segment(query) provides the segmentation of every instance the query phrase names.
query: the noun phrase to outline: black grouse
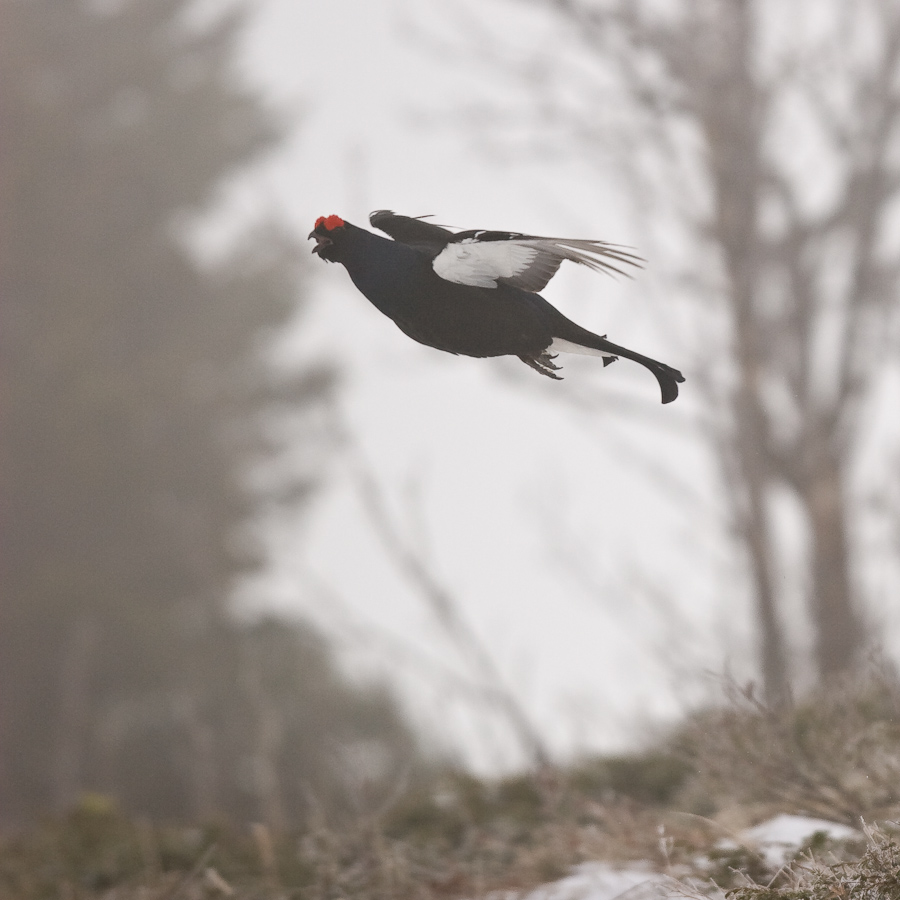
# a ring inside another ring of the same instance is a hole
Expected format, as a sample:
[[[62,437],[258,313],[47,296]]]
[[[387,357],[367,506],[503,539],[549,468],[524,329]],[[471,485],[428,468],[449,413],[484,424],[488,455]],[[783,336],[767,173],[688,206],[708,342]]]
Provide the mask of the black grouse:
[[[684,377],[676,369],[608,341],[569,320],[539,294],[565,259],[608,273],[621,273],[620,266],[641,264],[640,258],[614,245],[598,241],[548,238],[508,232],[476,230],[455,232],[422,220],[379,209],[370,216],[371,225],[391,236],[391,241],[333,215],[319,218],[309,236],[317,240],[312,252],[327,261],[344,265],[357,288],[404,332],[420,343],[451,353],[475,357],[514,355],[545,376],[558,379],[555,357],[560,352],[602,356],[604,366],[622,356],[649,368],[660,385],[663,404],[675,400]]]

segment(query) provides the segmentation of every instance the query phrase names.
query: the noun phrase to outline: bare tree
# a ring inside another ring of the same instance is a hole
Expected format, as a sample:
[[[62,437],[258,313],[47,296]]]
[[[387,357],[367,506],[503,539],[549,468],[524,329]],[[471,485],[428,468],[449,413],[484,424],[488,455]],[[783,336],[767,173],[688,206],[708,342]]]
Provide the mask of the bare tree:
[[[760,635],[759,662],[769,700],[788,695],[791,679],[780,570],[787,552],[779,539],[773,500],[776,491],[792,495],[806,522],[808,553],[789,564],[804,570],[809,616],[815,629],[814,668],[820,680],[854,668],[867,637],[854,579],[855,464],[869,432],[866,412],[895,349],[900,252],[890,244],[890,218],[900,191],[900,5],[890,0],[864,0],[856,4],[802,0],[684,0],[663,4],[649,0],[524,0],[520,7],[548,15],[564,41],[545,40],[545,64],[482,40],[480,53],[518,78],[532,101],[517,112],[518,137],[526,118],[544,151],[554,140],[580,151],[609,171],[612,157],[657,212],[665,205],[691,237],[692,262],[681,283],[701,305],[698,331],[713,332],[706,320],[724,321],[727,336],[698,350],[692,382],[709,404],[707,435],[716,449],[736,534],[746,553]],[[580,54],[593,65],[574,66],[557,53],[560,45]]]

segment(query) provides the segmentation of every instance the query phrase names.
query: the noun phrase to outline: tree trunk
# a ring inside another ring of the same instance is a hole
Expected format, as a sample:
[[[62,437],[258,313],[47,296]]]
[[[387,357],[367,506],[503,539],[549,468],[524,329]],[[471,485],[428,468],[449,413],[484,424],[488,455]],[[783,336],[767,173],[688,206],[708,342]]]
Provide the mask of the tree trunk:
[[[200,697],[195,694],[185,698],[180,711],[187,736],[189,748],[188,770],[190,786],[193,796],[192,804],[195,818],[201,821],[213,821],[218,813],[216,798],[217,779],[216,775],[215,744],[216,740],[213,727],[204,718]]]
[[[864,642],[863,624],[852,599],[847,536],[846,507],[843,486],[845,480],[837,459],[829,458],[815,469],[805,483],[802,495],[810,526],[812,547],[812,560],[810,605],[815,631],[814,659],[820,679],[826,679],[850,670],[857,661]]]
[[[720,19],[720,44],[701,83],[696,83],[697,112],[706,134],[715,204],[712,227],[728,277],[733,315],[733,348],[738,367],[738,381],[733,402],[738,484],[731,485],[732,499],[750,559],[760,647],[759,655],[766,699],[773,704],[786,700],[789,690],[783,629],[777,615],[777,599],[772,570],[772,539],[768,508],[769,467],[767,418],[761,403],[761,373],[765,366],[765,346],[756,309],[760,257],[758,227],[759,185],[762,171],[761,120],[764,102],[752,73],[753,22],[745,1],[735,3]]]
[[[58,730],[53,760],[53,803],[57,810],[65,809],[74,803],[83,787],[83,757],[90,716],[92,663],[100,632],[96,622],[80,616],[75,622],[62,658],[58,720]]]
[[[770,541],[770,531],[766,513],[767,507],[765,485],[753,483],[748,479],[749,504],[750,508],[744,527],[744,539],[749,551],[751,574],[758,627],[758,658],[761,664],[764,696],[768,705],[780,705],[790,698],[790,676],[788,671],[783,626],[777,614],[778,602],[771,570],[772,552]]]

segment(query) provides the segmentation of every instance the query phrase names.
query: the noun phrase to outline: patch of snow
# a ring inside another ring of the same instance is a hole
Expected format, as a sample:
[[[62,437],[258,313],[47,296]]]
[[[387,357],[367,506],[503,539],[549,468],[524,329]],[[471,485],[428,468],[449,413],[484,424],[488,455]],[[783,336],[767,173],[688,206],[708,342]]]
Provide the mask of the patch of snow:
[[[543,885],[520,897],[520,900],[662,900],[684,896],[677,883],[672,879],[652,869],[649,864],[635,863],[623,868],[600,862],[588,862],[575,867],[570,875],[554,882]]]
[[[858,839],[863,836],[861,832],[844,824],[821,819],[795,815],[782,814],[745,831],[740,836],[742,843],[758,850],[768,866],[777,870],[801,848],[815,833],[823,832],[830,840],[839,841]]]
[[[620,867],[604,862],[590,862],[576,866],[567,877],[540,886],[525,894],[510,891],[493,893],[490,900],[672,900],[698,895],[674,879],[653,869],[649,862],[639,862]],[[831,840],[840,841],[862,838],[861,832],[844,824],[822,819],[783,814],[742,832],[738,837],[740,844],[757,850],[771,869],[776,870],[782,866],[816,833],[822,832]],[[723,893],[715,891],[708,893],[712,885],[706,885],[707,897],[724,897]],[[719,846],[739,846],[734,841],[720,842]]]

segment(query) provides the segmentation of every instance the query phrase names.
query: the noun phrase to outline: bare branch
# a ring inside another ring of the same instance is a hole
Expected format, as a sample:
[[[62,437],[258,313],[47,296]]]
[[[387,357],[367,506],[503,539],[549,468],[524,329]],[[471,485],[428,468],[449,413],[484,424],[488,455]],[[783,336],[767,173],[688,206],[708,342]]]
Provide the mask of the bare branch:
[[[477,634],[468,624],[459,611],[459,605],[452,593],[435,576],[419,555],[415,553],[401,537],[386,509],[381,492],[370,472],[360,464],[356,470],[358,489],[375,531],[391,558],[411,584],[415,586],[441,626],[489,689],[498,709],[506,718],[524,751],[536,767],[549,766],[550,757],[542,739],[511,690],[507,687],[491,655]]]
[[[326,603],[322,604],[333,612],[338,611],[340,615],[333,625],[336,640],[355,649],[370,649],[375,645],[384,651],[386,657],[405,664],[421,676],[475,704],[486,705],[493,711],[497,708],[499,696],[496,688],[460,674],[434,656],[420,649],[409,641],[370,621],[361,624],[355,620],[348,604],[336,589],[315,572],[307,572],[305,577]]]

